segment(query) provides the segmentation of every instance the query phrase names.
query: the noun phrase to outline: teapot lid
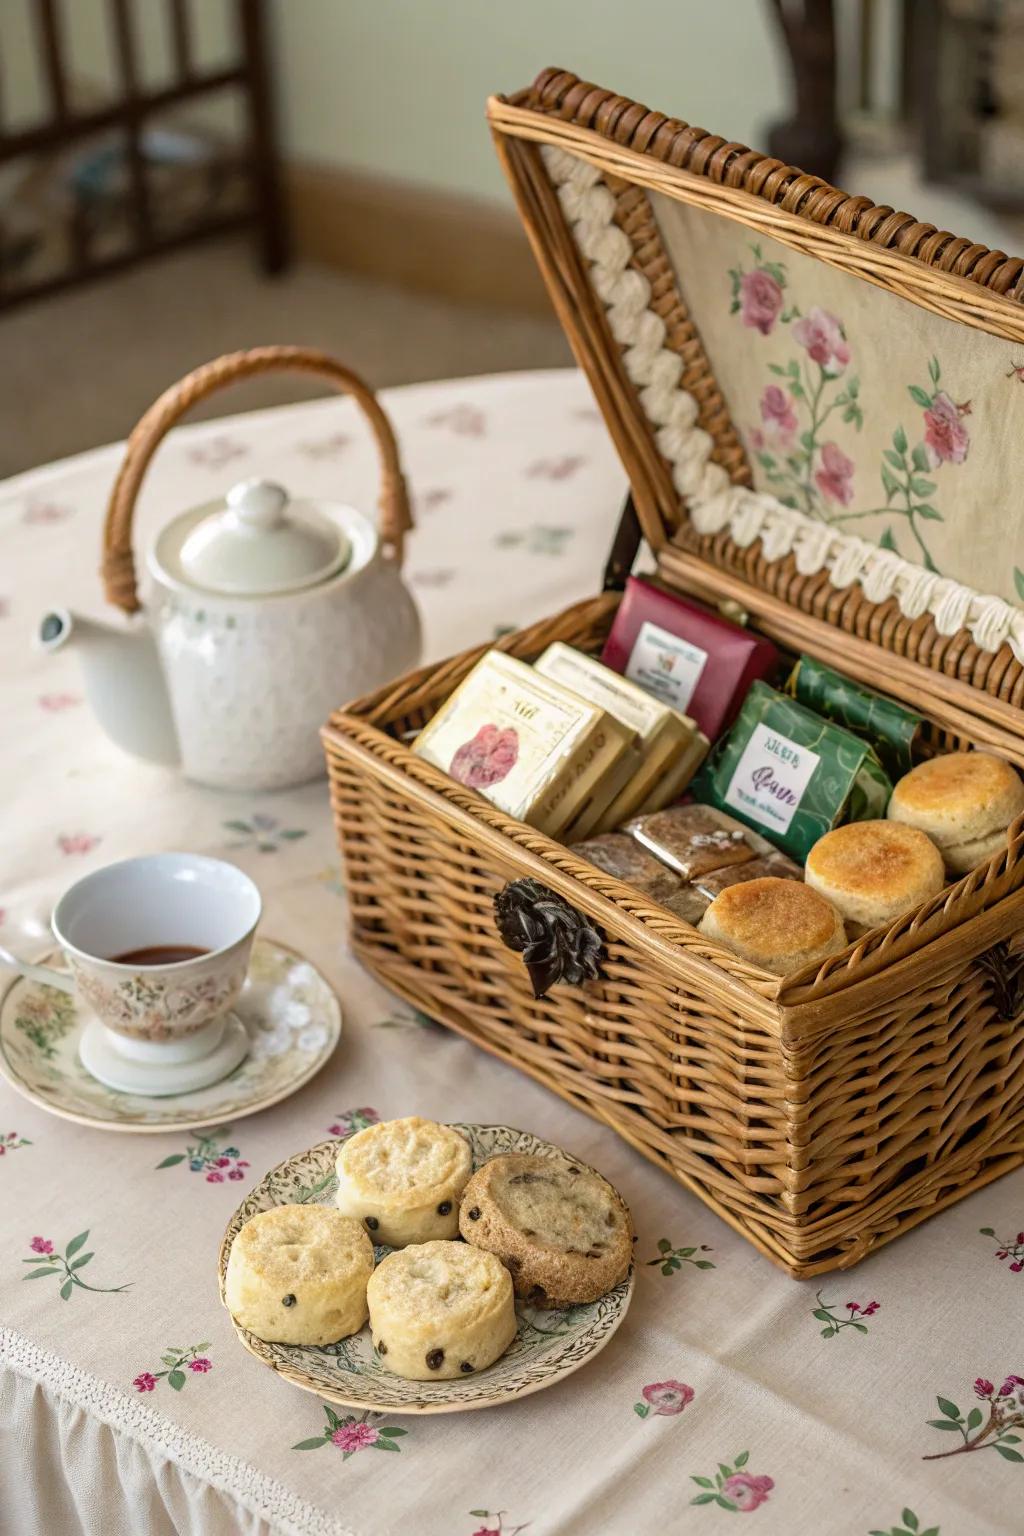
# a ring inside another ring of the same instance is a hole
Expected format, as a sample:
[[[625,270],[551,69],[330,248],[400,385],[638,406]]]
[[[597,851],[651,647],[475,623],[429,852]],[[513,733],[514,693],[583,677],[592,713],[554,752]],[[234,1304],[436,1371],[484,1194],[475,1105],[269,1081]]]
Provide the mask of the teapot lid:
[[[181,545],[177,561],[188,580],[213,592],[243,597],[277,593],[313,586],[339,573],[350,560],[351,544],[343,530],[309,503],[292,502],[283,486],[253,478],[235,485],[226,495],[226,503],[194,523]]]

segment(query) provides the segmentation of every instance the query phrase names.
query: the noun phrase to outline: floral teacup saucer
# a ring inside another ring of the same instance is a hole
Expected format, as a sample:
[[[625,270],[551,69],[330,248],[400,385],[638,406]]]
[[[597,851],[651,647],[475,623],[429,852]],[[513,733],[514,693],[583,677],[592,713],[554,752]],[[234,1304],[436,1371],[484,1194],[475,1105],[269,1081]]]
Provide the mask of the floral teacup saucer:
[[[0,1071],[20,1094],[57,1116],[108,1130],[145,1133],[215,1125],[234,1120],[275,1104],[299,1089],[325,1065],[341,1035],[341,1012],[338,1000],[325,978],[307,961],[275,940],[256,936],[247,981],[234,1011],[251,1037],[248,1056],[232,1074],[211,1086],[165,1098],[140,1097],[108,1088],[87,1072],[79,1057],[81,1035],[93,1016],[77,997],[22,978],[15,979],[0,1000]]]

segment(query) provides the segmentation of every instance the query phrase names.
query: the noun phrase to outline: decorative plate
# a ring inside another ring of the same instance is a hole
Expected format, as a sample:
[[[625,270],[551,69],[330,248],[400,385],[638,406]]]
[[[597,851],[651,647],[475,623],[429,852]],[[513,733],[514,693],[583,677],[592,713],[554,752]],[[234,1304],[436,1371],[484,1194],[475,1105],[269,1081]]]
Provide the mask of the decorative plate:
[[[373,1349],[368,1328],[325,1348],[263,1342],[231,1319],[243,1347],[290,1382],[334,1404],[360,1410],[424,1414],[446,1413],[492,1407],[544,1389],[582,1367],[605,1346],[624,1318],[633,1293],[634,1271],[625,1281],[595,1303],[558,1310],[540,1310],[517,1300],[518,1334],[509,1349],[492,1366],[468,1379],[433,1382],[410,1381],[386,1371]],[[330,1206],[336,1189],[335,1160],[340,1141],[328,1140],[274,1167],[238,1207],[228,1224],[220,1251],[219,1280],[222,1303],[228,1255],[234,1236],[251,1216],[280,1204],[311,1202]],[[508,1127],[455,1124],[472,1145],[474,1168],[498,1153],[520,1152],[568,1160],[561,1150],[529,1133]],[[375,1248],[378,1261],[390,1250]]]
[[[87,1072],[77,1056],[81,1033],[91,1014],[77,997],[17,977],[0,1000],[0,1070],[19,1094],[61,1118],[113,1131],[152,1133],[222,1124],[262,1110],[293,1094],[320,1070],[335,1049],[341,1033],[340,1003],[324,977],[305,959],[276,940],[256,936],[246,985],[234,1010],[251,1035],[251,1053],[231,1075],[212,1086],[167,1098],[142,1098],[107,1088]],[[48,956],[45,962],[63,968],[60,954]]]

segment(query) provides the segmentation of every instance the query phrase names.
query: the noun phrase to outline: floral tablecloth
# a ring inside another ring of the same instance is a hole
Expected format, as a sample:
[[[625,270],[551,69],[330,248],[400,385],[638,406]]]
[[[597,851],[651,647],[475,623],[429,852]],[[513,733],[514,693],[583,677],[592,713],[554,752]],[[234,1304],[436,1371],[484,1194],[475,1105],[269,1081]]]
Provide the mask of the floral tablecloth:
[[[56,602],[98,610],[98,531],[119,452],[111,447],[22,476],[0,488],[2,701],[0,942],[27,952],[45,949],[48,912],[63,886],[90,868],[131,853],[184,846],[237,860],[263,888],[266,932],[304,952],[336,986],[346,1016],[341,1046],[320,1075],[286,1103],[214,1132],[140,1137],[108,1134],[53,1119],[0,1083],[0,1524],[4,1531],[276,1531],[344,1536],[712,1532],[740,1513],[760,1535],[1004,1536],[1024,1530],[1024,1173],[1012,1174],[907,1235],[850,1273],[810,1285],[792,1282],[613,1134],[458,1037],[421,1019],[375,984],[345,952],[345,900],[323,782],[269,798],[209,792],[127,758],[103,738],[83,705],[74,655],[34,655],[28,642],[38,612]],[[626,1322],[594,1363],[549,1391],[489,1412],[433,1418],[349,1417],[282,1381],[241,1350],[217,1298],[216,1255],[227,1217],[256,1176],[291,1153],[371,1119],[412,1113],[525,1127],[601,1167],[631,1202],[639,1233],[636,1297]],[[409,545],[408,574],[424,613],[427,654],[436,657],[594,592],[625,487],[622,473],[581,379],[569,371],[414,386],[385,396],[403,442],[419,526]],[[142,540],[171,512],[208,499],[241,477],[266,473],[300,492],[374,504],[374,452],[348,404],[333,399],[183,428],[160,451],[142,502]],[[90,1287],[63,1284],[87,1237]],[[51,1272],[25,1284],[35,1254]]]

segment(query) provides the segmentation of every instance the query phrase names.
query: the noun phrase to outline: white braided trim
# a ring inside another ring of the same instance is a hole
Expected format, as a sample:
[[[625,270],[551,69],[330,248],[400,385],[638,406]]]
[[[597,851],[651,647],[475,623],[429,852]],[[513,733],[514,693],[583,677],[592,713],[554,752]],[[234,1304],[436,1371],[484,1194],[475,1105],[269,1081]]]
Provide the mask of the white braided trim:
[[[562,150],[545,145],[541,153],[581,252],[591,264],[589,279],[605,307],[612,334],[624,349],[623,360],[662,453],[671,466],[674,485],[686,502],[692,526],[704,536],[728,529],[733,540],[744,549],[760,538],[765,559],[775,560],[792,553],[798,572],[808,576],[826,569],[831,584],[841,590],[859,581],[868,600],[879,603],[893,596],[905,617],[915,619],[928,611],[939,634],[952,635],[965,627],[981,650],[993,652],[1007,641],[1018,660],[1024,662],[1024,613],[997,596],[980,594],[850,534],[843,533],[779,502],[775,497],[733,485],[725,470],[711,460],[712,440],[697,424],[697,402],[679,385],[683,360],[666,345],[666,325],[650,307],[651,291],[647,279],[630,266],[632,242],[614,223],[615,200],[594,165]]]
[[[76,1367],[9,1328],[0,1326],[0,1364],[69,1400],[86,1413],[142,1445],[150,1454],[174,1462],[181,1470],[235,1500],[241,1506],[287,1536],[356,1536],[355,1532],[243,1460],[220,1451],[205,1440],[179,1428],[140,1400]]]

